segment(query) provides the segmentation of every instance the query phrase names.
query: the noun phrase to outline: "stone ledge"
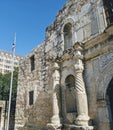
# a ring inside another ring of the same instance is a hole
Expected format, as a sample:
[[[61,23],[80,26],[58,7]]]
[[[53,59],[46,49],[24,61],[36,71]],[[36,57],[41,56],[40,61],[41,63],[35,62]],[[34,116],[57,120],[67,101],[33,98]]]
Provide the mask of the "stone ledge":
[[[92,126],[80,126],[72,124],[64,124],[64,128],[67,128],[69,130],[94,130],[94,127]]]
[[[48,130],[60,130],[62,126],[62,124],[57,124],[49,123],[47,124]]]

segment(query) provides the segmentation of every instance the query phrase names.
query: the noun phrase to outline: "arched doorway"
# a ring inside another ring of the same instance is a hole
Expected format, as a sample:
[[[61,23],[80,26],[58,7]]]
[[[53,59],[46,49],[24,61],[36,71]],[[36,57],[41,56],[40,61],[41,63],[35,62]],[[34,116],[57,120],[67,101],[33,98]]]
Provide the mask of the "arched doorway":
[[[111,130],[113,130],[113,77],[108,86],[108,87],[106,95],[107,105],[107,106],[109,113],[109,117]]]

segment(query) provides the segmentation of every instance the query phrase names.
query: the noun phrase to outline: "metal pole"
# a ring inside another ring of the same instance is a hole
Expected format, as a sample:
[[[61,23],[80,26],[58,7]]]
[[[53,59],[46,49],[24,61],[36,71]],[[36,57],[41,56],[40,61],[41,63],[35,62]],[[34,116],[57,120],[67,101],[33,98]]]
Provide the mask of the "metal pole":
[[[9,123],[10,117],[11,103],[12,90],[13,78],[14,64],[15,48],[13,48],[12,52],[13,50],[12,55],[12,64],[11,73],[10,86],[10,90],[9,99],[8,108],[8,112],[7,125],[6,130],[9,130]],[[15,32],[14,41],[13,45],[15,46],[16,40],[16,34]]]

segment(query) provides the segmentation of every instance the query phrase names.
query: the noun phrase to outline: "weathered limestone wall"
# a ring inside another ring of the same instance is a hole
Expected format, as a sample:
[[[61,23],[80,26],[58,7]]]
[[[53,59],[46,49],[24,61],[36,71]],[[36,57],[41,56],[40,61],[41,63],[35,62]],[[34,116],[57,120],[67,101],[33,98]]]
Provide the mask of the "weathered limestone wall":
[[[106,90],[112,76],[112,62],[109,63],[107,62],[112,60],[112,39],[110,39],[111,34],[109,29],[105,34],[105,30],[107,26],[103,4],[102,0],[83,0],[79,1],[73,0],[68,0],[64,7],[60,10],[56,17],[56,19],[46,30],[46,37],[45,42],[41,45],[37,47],[28,55],[23,63],[21,63],[19,71],[18,91],[17,95],[16,118],[16,123],[15,130],[21,130],[54,129],[60,128],[65,125],[64,129],[67,130],[74,129],[78,130],[82,128],[82,129],[87,130],[85,129],[92,130],[94,127],[89,127],[89,123],[95,126],[97,130],[110,130],[109,125],[109,119],[105,116],[102,115],[103,111],[107,116],[107,112],[106,106],[105,97]],[[65,29],[68,29],[71,28],[71,40],[68,42],[71,43],[70,48],[65,49],[65,43],[66,41],[64,36],[65,34]],[[71,75],[76,83],[71,89],[67,90],[66,82],[66,78]],[[69,103],[73,106],[70,101],[75,102],[76,109],[74,113],[66,111],[70,108],[65,105]],[[34,90],[34,104],[29,106],[29,92]],[[35,69],[31,72],[31,67],[30,58],[34,55],[35,63]],[[74,95],[68,99],[65,97],[70,95]],[[87,97],[88,99],[88,106],[87,103]]]
[[[46,33],[46,52],[50,51],[52,50],[51,54],[52,53],[56,52],[58,54],[55,54],[61,56],[64,50],[64,34],[63,30],[64,26],[68,23],[71,23],[73,27],[72,28],[72,34],[73,32],[72,40],[73,46],[77,41],[83,43],[95,37],[104,31],[106,27],[105,12],[104,12],[102,0],[92,0],[94,1],[87,0],[79,1],[71,0],[66,3],[66,4],[59,12],[57,16],[55,21],[47,28]]]
[[[46,124],[49,122],[51,114],[51,101],[50,94],[46,92],[46,89],[44,92],[44,85],[43,78],[44,74],[42,73],[45,73],[43,69],[44,63],[44,52],[43,54],[44,48],[44,42],[42,45],[36,48],[28,55],[26,59],[21,65],[19,69],[18,90],[17,97],[16,116],[16,129],[18,129],[18,127],[22,127],[24,126],[27,130],[30,129],[36,129],[46,127]],[[35,57],[35,71],[34,69],[31,73],[30,66],[31,68],[30,62],[30,58],[33,54]],[[33,90],[34,92],[34,101],[33,105],[29,105],[29,92]],[[47,77],[49,78],[49,76]],[[47,80],[49,81],[51,80]],[[23,127],[22,129],[24,129]]]

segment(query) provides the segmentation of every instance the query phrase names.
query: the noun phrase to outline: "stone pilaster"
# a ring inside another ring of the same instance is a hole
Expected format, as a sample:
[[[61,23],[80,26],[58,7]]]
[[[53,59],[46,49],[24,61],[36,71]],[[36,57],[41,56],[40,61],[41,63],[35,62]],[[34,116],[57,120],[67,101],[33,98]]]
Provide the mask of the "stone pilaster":
[[[61,125],[60,120],[60,114],[59,116],[60,111],[59,108],[60,110],[59,99],[58,101],[59,97],[59,91],[60,79],[60,75],[59,68],[60,70],[59,64],[55,62],[53,68],[53,72],[52,76],[53,80],[53,94],[52,99],[53,103],[52,101],[53,107],[53,115],[51,119],[51,123],[48,124],[48,127],[55,130],[55,129],[59,129]]]
[[[76,95],[77,111],[78,117],[76,119],[75,124],[82,126],[88,126],[88,119],[89,121],[88,112],[88,108],[87,97],[86,93],[85,86],[83,78],[83,72],[84,66],[83,68],[82,58],[83,58],[81,53],[80,50],[80,46],[76,46],[78,47],[75,49],[77,49],[74,54],[76,63],[75,64],[75,76],[76,74],[75,79],[75,85]]]

